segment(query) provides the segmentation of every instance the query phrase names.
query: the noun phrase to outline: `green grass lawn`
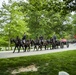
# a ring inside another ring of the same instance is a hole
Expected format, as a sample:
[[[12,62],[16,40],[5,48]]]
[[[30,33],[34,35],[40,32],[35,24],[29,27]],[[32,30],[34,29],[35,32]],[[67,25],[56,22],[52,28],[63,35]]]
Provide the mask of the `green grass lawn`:
[[[74,51],[66,51],[62,52],[52,53],[40,55],[29,56],[21,57],[12,58],[4,59],[0,59],[0,75],[58,75],[58,72],[61,71],[65,71],[69,73],[71,75],[76,75],[76,50],[72,50]],[[31,65],[35,65],[37,67],[37,71],[31,71],[25,72],[21,72],[14,74],[10,73],[14,70],[17,70],[22,67],[23,67],[27,68],[26,67]]]

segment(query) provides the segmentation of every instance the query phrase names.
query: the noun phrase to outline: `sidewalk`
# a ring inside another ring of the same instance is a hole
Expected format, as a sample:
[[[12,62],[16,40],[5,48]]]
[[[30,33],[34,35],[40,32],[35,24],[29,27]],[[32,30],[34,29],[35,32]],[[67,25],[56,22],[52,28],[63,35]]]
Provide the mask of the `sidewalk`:
[[[63,49],[58,48],[60,49],[47,50],[44,50],[44,49],[41,51],[35,51],[31,50],[30,52],[23,52],[23,49],[19,54],[18,52],[17,50],[14,54],[13,51],[0,51],[0,58],[5,58],[18,57],[24,56],[37,55],[50,53],[61,52],[63,51],[74,50],[76,49],[76,47],[73,43],[73,45],[70,44],[69,48],[64,47]]]

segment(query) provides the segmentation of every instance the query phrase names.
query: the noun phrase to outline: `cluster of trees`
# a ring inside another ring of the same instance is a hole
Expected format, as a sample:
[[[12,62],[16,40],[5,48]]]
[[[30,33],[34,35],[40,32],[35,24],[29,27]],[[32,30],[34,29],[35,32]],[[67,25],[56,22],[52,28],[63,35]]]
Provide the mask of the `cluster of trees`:
[[[1,46],[5,45],[8,46],[8,43],[10,47],[10,38],[15,38],[18,34],[18,36],[22,37],[23,33],[26,32],[28,38],[33,38],[33,39],[40,36],[41,35],[42,35],[46,38],[48,38],[52,36],[54,32],[55,32],[58,38],[64,37],[69,38],[70,34],[73,35],[76,33],[75,31],[76,25],[76,14],[72,15],[71,16],[71,12],[75,12],[76,10],[76,0],[25,0],[27,1],[21,0],[18,1],[8,0],[8,4],[7,4],[4,2],[2,3],[2,7],[0,9],[0,46],[3,45]]]

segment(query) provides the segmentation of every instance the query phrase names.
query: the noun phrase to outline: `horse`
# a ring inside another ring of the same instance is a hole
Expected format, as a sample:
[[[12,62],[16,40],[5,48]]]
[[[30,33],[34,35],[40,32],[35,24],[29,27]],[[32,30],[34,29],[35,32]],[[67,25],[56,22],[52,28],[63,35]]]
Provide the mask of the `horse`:
[[[15,52],[16,48],[18,49],[18,53],[19,53],[22,46],[23,50],[24,50],[24,48],[23,44],[21,40],[19,42],[15,39],[11,38],[13,39],[10,39],[11,44],[14,43],[15,45],[15,47],[13,53]]]
[[[52,49],[56,49],[56,39],[53,39],[51,36],[49,43],[51,45],[50,48],[50,50],[52,46]]]
[[[30,51],[30,49],[31,41],[29,40],[25,40],[25,42],[23,42],[24,48],[25,53],[27,48],[29,49],[26,51]]]
[[[38,51],[39,45],[39,39],[36,39],[31,41],[34,47],[34,52],[36,48],[36,51]]]
[[[47,42],[49,41],[42,39],[44,40],[39,40],[39,47],[41,51],[44,45],[45,51],[49,43]]]

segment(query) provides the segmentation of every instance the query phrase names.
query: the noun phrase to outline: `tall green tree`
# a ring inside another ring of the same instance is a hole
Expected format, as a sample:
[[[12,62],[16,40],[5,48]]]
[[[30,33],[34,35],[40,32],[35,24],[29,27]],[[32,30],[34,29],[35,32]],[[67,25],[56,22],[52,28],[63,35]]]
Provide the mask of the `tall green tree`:
[[[28,8],[27,12],[29,13],[27,14],[29,18],[28,23],[29,29],[30,27],[30,31],[32,35],[32,36],[36,37],[41,35],[45,36],[49,36],[47,35],[51,36],[53,32],[56,32],[57,34],[61,31],[59,30],[62,30],[63,24],[62,26],[63,22],[63,17],[64,19],[63,15],[66,13],[64,13],[64,9],[62,8],[66,7],[65,4],[65,2],[61,2],[58,0],[55,1],[51,0],[39,0],[41,1],[35,0],[28,0],[27,8],[26,9]]]
[[[12,0],[9,4],[3,3],[3,7],[1,11],[2,18],[2,22],[0,23],[3,23],[3,27],[4,25],[3,30],[4,34],[2,34],[7,36],[4,36],[8,38],[7,39],[9,42],[9,47],[10,45],[10,38],[13,37],[13,38],[17,36],[20,36],[21,37],[24,32],[28,33],[27,32],[29,28],[27,28],[27,24],[24,19],[24,15],[21,10],[22,8],[22,6],[20,7],[17,2],[13,2]]]

